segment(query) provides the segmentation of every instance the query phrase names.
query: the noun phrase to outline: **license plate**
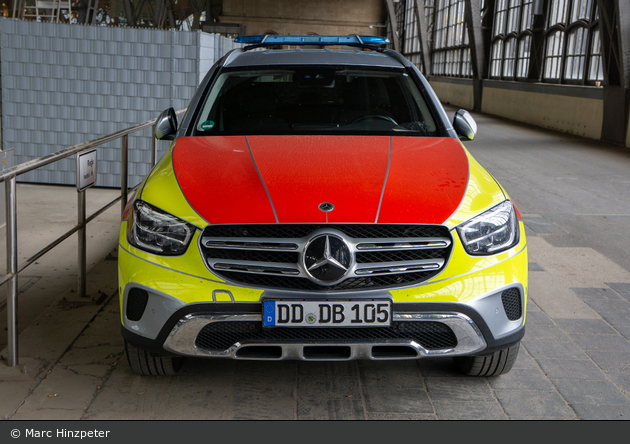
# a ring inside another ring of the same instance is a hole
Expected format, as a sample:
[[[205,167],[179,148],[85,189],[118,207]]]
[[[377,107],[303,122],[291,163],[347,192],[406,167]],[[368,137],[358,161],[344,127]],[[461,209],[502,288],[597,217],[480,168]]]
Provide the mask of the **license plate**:
[[[391,301],[385,301],[288,301],[266,300],[263,303],[263,326],[268,327],[369,327],[389,326],[391,322]]]

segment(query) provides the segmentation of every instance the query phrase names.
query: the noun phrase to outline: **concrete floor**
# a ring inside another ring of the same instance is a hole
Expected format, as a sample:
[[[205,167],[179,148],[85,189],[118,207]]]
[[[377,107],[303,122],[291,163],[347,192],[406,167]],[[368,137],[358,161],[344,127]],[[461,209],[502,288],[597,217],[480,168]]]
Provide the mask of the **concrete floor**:
[[[77,224],[77,192],[75,186],[46,186],[18,183],[17,190],[18,216],[18,260],[19,266],[46,246],[71,229]],[[19,302],[19,331],[25,330],[42,313],[43,309],[58,301],[77,281],[78,264],[77,235],[75,234],[25,269],[19,276],[18,284],[20,293]],[[119,202],[88,224],[86,233],[87,255],[86,269],[89,271],[117,246],[120,218],[120,206]],[[86,216],[90,215],[120,195],[120,190],[98,188],[86,190]],[[6,330],[6,290],[2,289],[0,293],[0,327],[3,334],[0,334],[0,350],[7,345]],[[0,230],[0,263],[4,274],[6,270],[6,234],[3,218]]]
[[[132,373],[125,359],[119,329],[119,311],[115,289],[116,269],[115,252],[94,266],[90,275],[90,292],[106,294],[101,304],[73,300],[69,281],[66,289],[59,289],[54,304],[47,299],[24,320],[20,311],[20,323],[24,327],[20,337],[21,359],[17,369],[0,365],[0,417],[12,419],[464,419],[630,419],[630,150],[474,113],[480,129],[476,140],[466,144],[473,155],[500,181],[517,204],[527,225],[530,268],[530,299],[528,305],[526,333],[516,365],[508,375],[492,378],[468,378],[455,373],[450,360],[427,359],[418,361],[315,363],[188,360],[177,377],[141,377]],[[55,254],[58,270],[70,273],[75,254]],[[105,239],[100,244],[102,257],[116,245]],[[102,230],[117,230],[115,218]],[[451,117],[456,109],[446,108]]]

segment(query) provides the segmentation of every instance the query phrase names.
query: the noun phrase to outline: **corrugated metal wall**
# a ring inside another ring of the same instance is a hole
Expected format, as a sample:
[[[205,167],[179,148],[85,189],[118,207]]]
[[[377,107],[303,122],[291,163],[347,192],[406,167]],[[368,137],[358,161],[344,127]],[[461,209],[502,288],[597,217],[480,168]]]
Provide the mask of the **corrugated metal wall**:
[[[171,106],[178,110],[186,107],[201,79],[218,58],[238,45],[219,35],[194,32],[73,25],[2,19],[0,23],[1,49],[2,149],[15,148],[14,164],[22,163],[82,142],[96,138],[154,118],[162,111]],[[129,184],[134,187],[150,170],[150,128],[129,137]],[[76,184],[75,159],[68,158],[19,177],[19,181],[60,184]],[[97,186],[120,186],[120,140],[99,149]],[[158,149],[167,149],[167,142],[158,142]]]

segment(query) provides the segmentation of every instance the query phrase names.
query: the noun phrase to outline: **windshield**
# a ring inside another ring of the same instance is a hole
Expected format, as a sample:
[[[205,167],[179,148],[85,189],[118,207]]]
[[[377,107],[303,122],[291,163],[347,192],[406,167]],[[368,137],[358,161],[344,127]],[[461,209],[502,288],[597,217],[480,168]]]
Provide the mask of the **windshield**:
[[[208,94],[203,108],[195,125],[194,135],[306,134],[379,134],[404,133],[411,135],[438,136],[437,126],[421,93],[409,75],[403,70],[368,68],[353,66],[309,66],[256,67],[252,69],[226,70],[217,78]]]

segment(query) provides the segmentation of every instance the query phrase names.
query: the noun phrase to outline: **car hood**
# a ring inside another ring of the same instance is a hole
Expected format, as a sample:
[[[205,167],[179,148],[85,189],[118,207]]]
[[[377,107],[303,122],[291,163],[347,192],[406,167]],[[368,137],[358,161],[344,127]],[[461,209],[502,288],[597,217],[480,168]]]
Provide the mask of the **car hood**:
[[[227,136],[223,137],[179,137],[172,151],[172,164],[177,181],[188,203],[206,222],[213,224],[275,223],[387,223],[442,224],[458,209],[466,192],[469,178],[469,161],[467,153],[458,140],[452,138],[367,136]],[[335,209],[325,213],[318,208],[321,203],[331,203]]]

